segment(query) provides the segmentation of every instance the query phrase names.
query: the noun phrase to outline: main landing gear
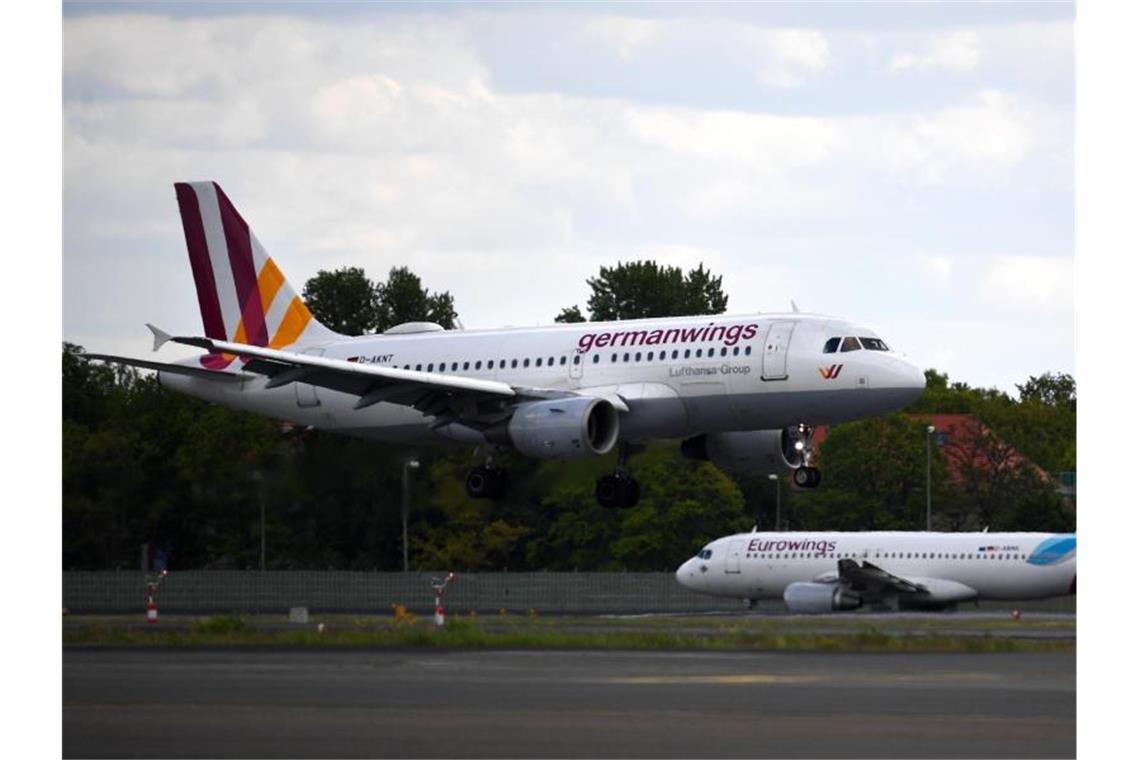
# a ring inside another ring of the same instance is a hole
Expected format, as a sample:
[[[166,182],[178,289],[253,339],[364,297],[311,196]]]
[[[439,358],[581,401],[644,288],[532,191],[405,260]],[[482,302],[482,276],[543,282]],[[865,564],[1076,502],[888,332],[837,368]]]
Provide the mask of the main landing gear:
[[[595,495],[599,504],[606,508],[629,508],[635,506],[640,498],[640,487],[637,480],[630,474],[626,466],[628,458],[632,452],[630,444],[623,441],[619,445],[619,458],[618,465],[614,472],[599,478],[596,484]]]
[[[468,472],[465,483],[468,495],[472,498],[500,498],[505,494],[509,486],[509,479],[507,470],[488,463],[474,468]]]

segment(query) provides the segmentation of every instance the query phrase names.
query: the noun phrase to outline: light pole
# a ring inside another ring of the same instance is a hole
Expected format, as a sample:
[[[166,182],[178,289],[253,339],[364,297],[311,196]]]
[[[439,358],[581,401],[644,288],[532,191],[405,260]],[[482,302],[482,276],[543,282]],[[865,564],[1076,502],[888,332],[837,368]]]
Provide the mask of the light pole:
[[[775,529],[778,532],[780,528],[780,487],[779,476],[775,474],[769,474],[768,477],[774,483],[776,496],[776,506]]]
[[[262,572],[265,572],[266,554],[265,513],[264,478],[260,470],[254,470],[251,477],[257,483],[259,506],[259,528],[260,544],[259,567]]]
[[[420,465],[419,461],[415,459],[409,459],[404,462],[402,470],[402,519],[403,551],[403,571],[408,572],[408,522],[410,498],[410,488],[409,469],[417,469]]]
[[[926,445],[926,531],[930,532],[932,527],[931,522],[931,440],[932,436],[935,431],[935,427],[931,425],[926,428],[927,437]]]

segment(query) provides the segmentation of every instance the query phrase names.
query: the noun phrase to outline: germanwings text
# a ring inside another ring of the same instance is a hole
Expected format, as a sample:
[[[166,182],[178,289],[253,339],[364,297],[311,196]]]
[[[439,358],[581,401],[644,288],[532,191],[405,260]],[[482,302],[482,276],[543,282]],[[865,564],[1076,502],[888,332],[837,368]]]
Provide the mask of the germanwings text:
[[[710,341],[722,341],[725,346],[732,346],[741,340],[752,340],[760,329],[758,324],[717,325],[710,323],[702,327],[620,331],[601,333],[589,333],[582,335],[578,342],[577,352],[586,353],[595,348],[653,345],[668,343],[692,343]]]

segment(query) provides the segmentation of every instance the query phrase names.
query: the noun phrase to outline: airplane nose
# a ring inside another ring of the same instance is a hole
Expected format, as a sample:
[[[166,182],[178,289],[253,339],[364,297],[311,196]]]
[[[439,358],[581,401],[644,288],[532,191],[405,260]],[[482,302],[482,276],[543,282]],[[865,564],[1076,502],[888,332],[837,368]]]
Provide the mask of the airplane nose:
[[[691,588],[693,572],[693,560],[689,559],[680,566],[678,568],[675,574],[676,580],[683,586],[687,588]]]
[[[918,398],[926,388],[926,378],[924,370],[912,363],[903,359],[893,357],[891,372],[894,386],[905,391],[908,398],[907,403]]]
[[[926,384],[926,380],[925,371],[918,366],[906,361],[907,375],[907,385],[920,393],[925,390]]]

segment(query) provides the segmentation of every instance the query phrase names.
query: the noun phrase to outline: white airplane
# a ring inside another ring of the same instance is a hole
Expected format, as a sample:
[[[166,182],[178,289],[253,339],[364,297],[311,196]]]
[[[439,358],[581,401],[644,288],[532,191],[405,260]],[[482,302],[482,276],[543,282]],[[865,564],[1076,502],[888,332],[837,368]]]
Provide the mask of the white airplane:
[[[856,609],[864,605],[900,609],[938,609],[973,600],[1030,600],[1076,593],[1076,534],[1025,533],[848,532],[750,533],[717,538],[680,566],[675,574],[681,585],[704,594],[748,600],[751,606],[759,599],[782,598],[790,612],[815,614]]]
[[[807,488],[819,483],[818,469],[810,466],[812,427],[894,411],[916,399],[926,385],[923,371],[891,349],[873,331],[833,317],[797,313],[683,317],[487,330],[445,330],[435,323],[404,323],[379,334],[348,338],[317,322],[217,183],[199,182],[175,184],[205,335],[174,337],[150,325],[156,351],[168,340],[206,350],[200,358],[171,363],[93,354],[92,358],[156,370],[162,386],[227,406],[313,427],[408,444],[445,441],[482,445],[485,454],[506,445],[529,457],[559,459],[603,455],[618,447],[618,470],[598,480],[596,497],[605,506],[630,506],[638,500],[639,486],[625,468],[631,447],[657,438],[683,438],[684,455],[763,475],[793,470],[796,483]],[[506,486],[505,473],[488,458],[467,475],[467,492],[475,498],[500,496]]]

